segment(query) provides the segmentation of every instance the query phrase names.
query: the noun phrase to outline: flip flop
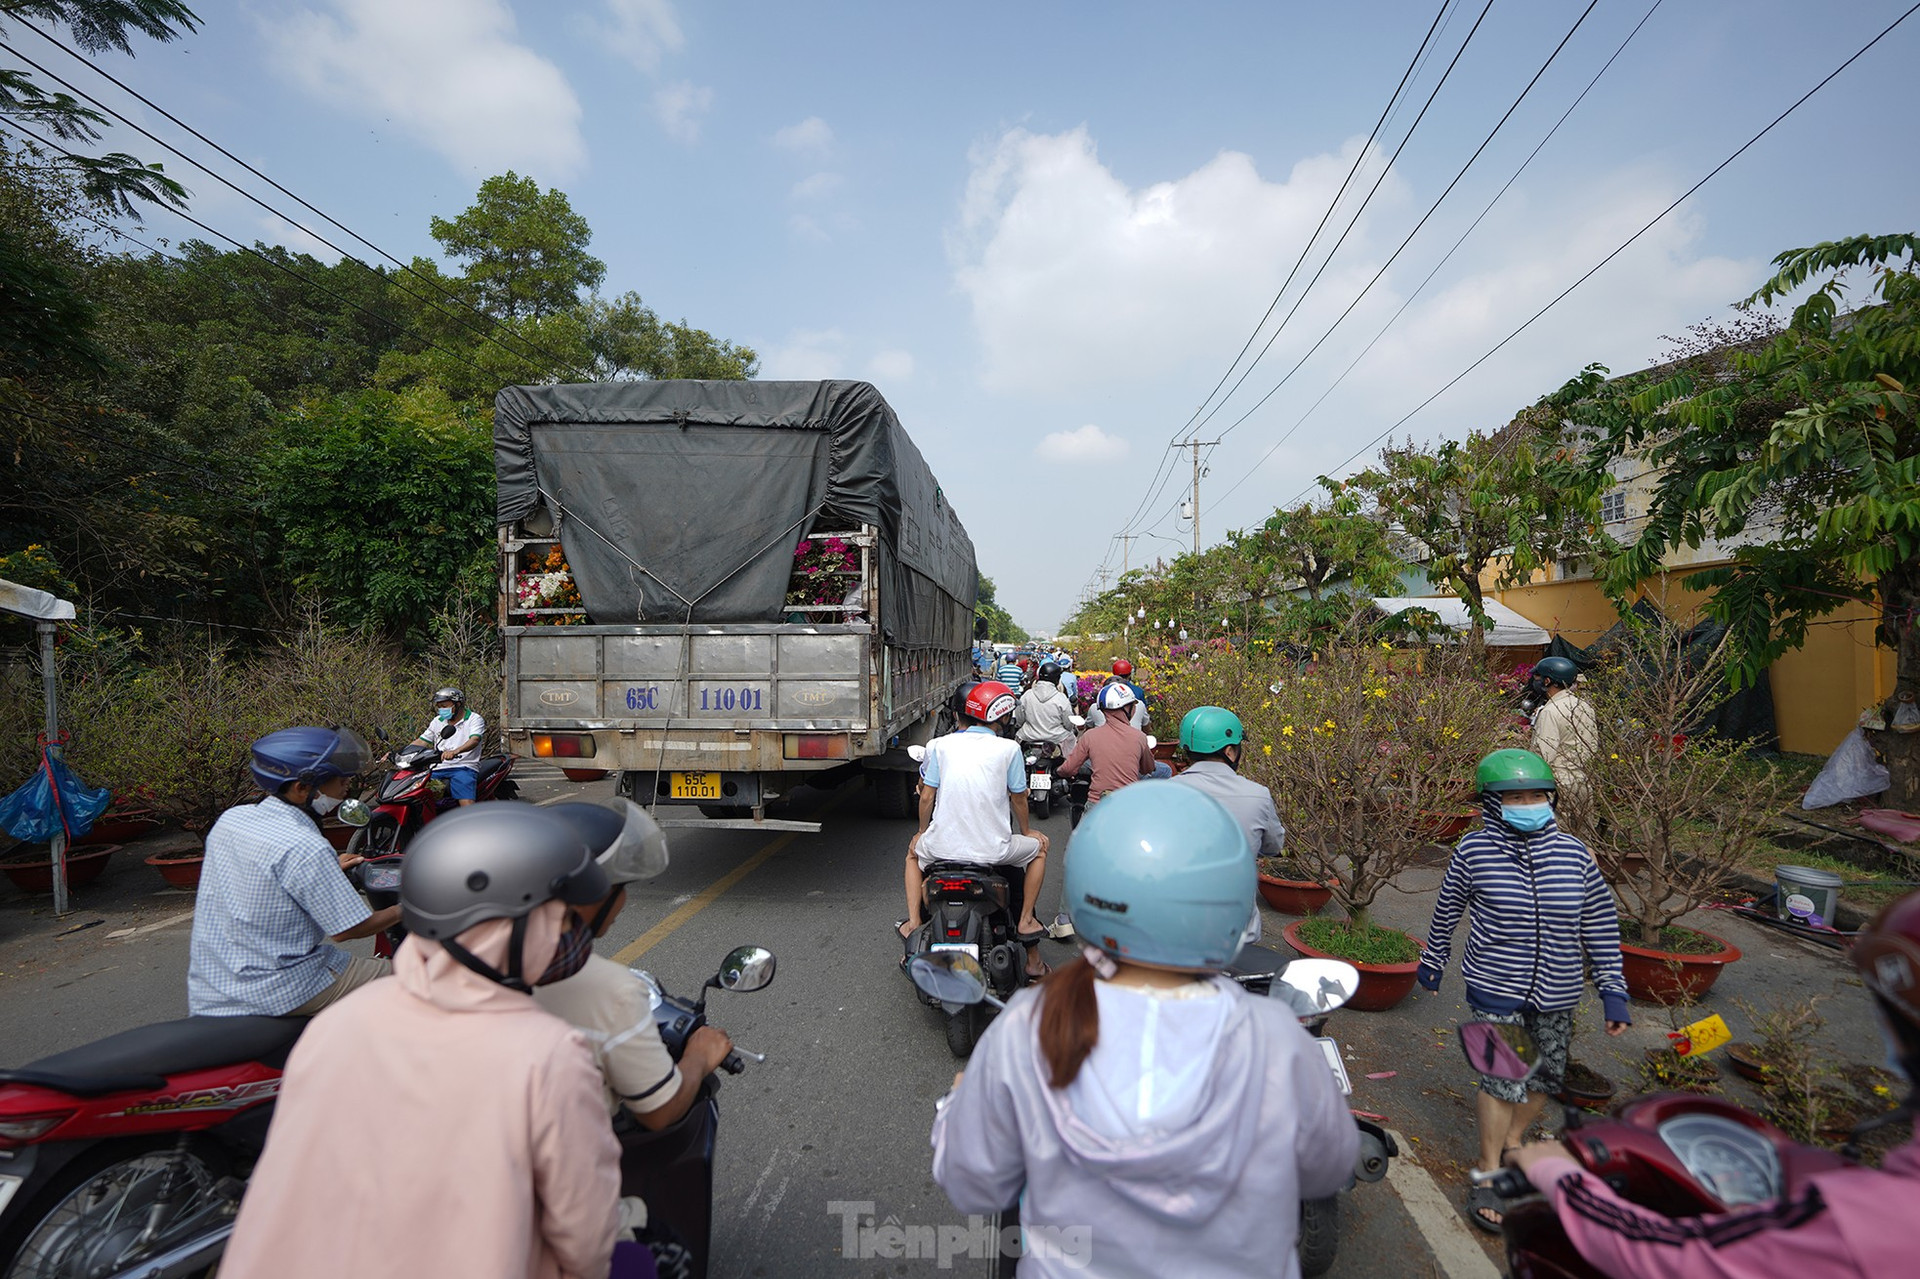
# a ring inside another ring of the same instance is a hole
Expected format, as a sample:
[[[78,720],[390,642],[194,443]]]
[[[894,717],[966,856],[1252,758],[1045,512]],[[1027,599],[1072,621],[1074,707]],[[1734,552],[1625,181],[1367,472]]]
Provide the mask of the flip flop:
[[[1025,971],[1025,980],[1030,983],[1038,982],[1050,975],[1054,971],[1052,966],[1044,961],[1042,961],[1041,971],[1037,973],[1030,971]]]
[[[1033,945],[1050,937],[1050,930],[1045,926],[1040,929],[1032,932],[1016,932],[1016,938],[1022,945]]]
[[[1466,1197],[1466,1215],[1469,1221],[1482,1230],[1496,1235],[1502,1232],[1504,1213],[1501,1199],[1490,1186],[1471,1186]],[[1483,1215],[1483,1211],[1491,1211],[1499,1214],[1503,1220],[1496,1222]]]

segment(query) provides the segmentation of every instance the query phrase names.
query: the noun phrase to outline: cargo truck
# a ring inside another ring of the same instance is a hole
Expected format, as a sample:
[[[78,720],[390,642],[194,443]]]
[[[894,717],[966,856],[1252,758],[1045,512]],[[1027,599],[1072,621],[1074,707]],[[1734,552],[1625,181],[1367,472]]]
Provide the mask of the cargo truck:
[[[949,728],[951,696],[969,673],[977,574],[972,542],[930,470],[879,391],[863,381],[669,381],[509,387],[496,398],[495,435],[505,679],[500,721],[511,751],[579,770],[617,771],[620,788],[669,825],[818,830],[817,823],[769,815],[769,806],[803,784],[832,785],[865,771],[882,813],[911,816],[915,765],[905,749]]]

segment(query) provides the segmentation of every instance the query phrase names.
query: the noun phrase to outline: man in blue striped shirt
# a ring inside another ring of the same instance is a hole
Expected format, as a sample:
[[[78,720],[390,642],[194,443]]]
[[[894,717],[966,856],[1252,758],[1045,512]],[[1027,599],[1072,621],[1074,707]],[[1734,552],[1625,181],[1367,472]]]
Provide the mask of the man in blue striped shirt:
[[[1496,1171],[1506,1150],[1520,1145],[1528,1127],[1563,1081],[1574,1018],[1588,969],[1602,998],[1607,1034],[1618,1035],[1631,1023],[1621,960],[1617,907],[1590,851],[1579,839],[1558,829],[1554,816],[1555,777],[1545,761],[1530,751],[1505,748],[1483,758],[1476,775],[1484,816],[1482,827],[1461,838],[1443,879],[1418,977],[1427,990],[1438,990],[1463,910],[1472,909],[1462,966],[1467,1002],[1478,1020],[1523,1024],[1539,1046],[1539,1067],[1525,1084],[1482,1076],[1477,1103],[1482,1169]],[[1499,1203],[1488,1188],[1476,1187],[1469,1195],[1470,1220],[1484,1229],[1499,1231]]]

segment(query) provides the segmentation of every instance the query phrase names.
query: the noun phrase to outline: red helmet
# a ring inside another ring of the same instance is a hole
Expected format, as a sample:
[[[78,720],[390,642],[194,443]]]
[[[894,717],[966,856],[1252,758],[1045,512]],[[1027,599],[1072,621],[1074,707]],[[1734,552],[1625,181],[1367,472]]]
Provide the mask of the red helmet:
[[[1920,891],[1904,896],[1883,910],[1856,938],[1850,953],[1897,1044],[1910,1076],[1920,1083],[1920,1078],[1920,984]]]
[[[987,723],[994,723],[1012,714],[1016,705],[1015,693],[1005,684],[997,681],[985,681],[972,686],[966,696],[963,713],[970,718]]]
[[[1123,658],[1114,660],[1111,667],[1112,674],[1123,679],[1131,678],[1133,671],[1133,666],[1129,660]]]

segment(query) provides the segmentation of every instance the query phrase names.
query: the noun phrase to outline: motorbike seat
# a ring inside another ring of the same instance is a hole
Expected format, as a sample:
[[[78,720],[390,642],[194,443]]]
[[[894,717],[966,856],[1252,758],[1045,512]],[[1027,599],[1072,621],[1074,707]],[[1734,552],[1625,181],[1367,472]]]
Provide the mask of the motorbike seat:
[[[483,757],[474,765],[477,780],[484,781],[508,766],[509,762],[508,757],[500,756],[496,757]]]
[[[950,862],[936,862],[928,866],[923,872],[923,879],[944,878],[963,878],[1002,879],[996,866],[973,863]]]
[[[21,1083],[56,1089],[80,1096],[96,1096],[119,1091],[164,1087],[166,1076],[257,1060],[278,1068],[310,1019],[301,1017],[235,1016],[196,1016],[139,1027],[9,1070],[0,1070],[0,1083]]]

